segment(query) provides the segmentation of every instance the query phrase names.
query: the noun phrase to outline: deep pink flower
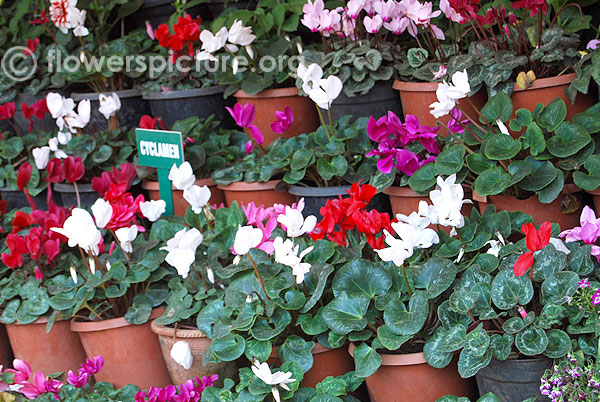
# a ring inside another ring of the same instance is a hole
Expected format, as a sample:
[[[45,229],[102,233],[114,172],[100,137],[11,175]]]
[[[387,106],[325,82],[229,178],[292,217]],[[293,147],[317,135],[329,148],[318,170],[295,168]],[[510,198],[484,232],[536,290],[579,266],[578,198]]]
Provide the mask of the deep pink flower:
[[[77,374],[70,370],[69,371],[67,377],[67,382],[77,388],[83,388],[87,385],[89,378],[90,375],[82,369],[80,369]]]
[[[276,111],[275,114],[278,120],[270,124],[272,129],[275,133],[282,134],[288,130],[289,130],[294,120],[293,114],[290,108],[286,106],[284,111]]]
[[[81,369],[86,373],[90,375],[96,374],[97,373],[102,369],[104,362],[103,357],[101,356],[96,356],[91,359],[86,359],[85,363],[81,364]]]
[[[264,137],[261,131],[257,126],[252,124],[255,118],[256,110],[254,104],[248,104],[242,105],[239,103],[235,103],[234,108],[226,107],[226,108],[238,126],[249,129],[254,140],[261,146],[264,142]]]
[[[248,154],[248,155],[252,153],[254,149],[254,145],[252,141],[247,141],[246,146],[245,144],[246,154]]]
[[[462,120],[462,112],[458,108],[454,108],[451,112],[451,118],[448,124],[448,129],[454,133],[464,133],[464,126],[470,124],[470,120],[466,119]]]

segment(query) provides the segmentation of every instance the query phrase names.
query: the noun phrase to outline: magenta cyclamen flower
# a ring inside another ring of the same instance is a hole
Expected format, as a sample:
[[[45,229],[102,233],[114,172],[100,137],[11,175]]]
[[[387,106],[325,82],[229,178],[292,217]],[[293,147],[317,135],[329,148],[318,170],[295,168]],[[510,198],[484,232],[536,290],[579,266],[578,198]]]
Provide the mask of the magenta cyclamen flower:
[[[69,370],[68,373],[67,378],[67,382],[77,388],[84,388],[87,384],[90,376],[84,369],[80,368],[77,373],[72,372],[74,371]]]
[[[275,114],[278,120],[270,124],[272,129],[275,133],[282,134],[288,130],[289,130],[294,120],[293,114],[290,108],[286,106],[284,111],[276,111]]]
[[[462,120],[463,114],[458,108],[454,108],[451,112],[451,118],[448,124],[448,128],[451,132],[455,133],[464,133],[465,129],[464,125],[465,126],[470,124],[470,120],[466,119]]]
[[[256,109],[254,104],[248,104],[242,105],[239,103],[235,103],[234,108],[226,107],[226,108],[238,126],[249,129],[251,133],[254,140],[261,146],[264,142],[264,137],[261,131],[256,125],[252,124],[254,121],[256,113]]]
[[[600,238],[600,219],[596,218],[594,211],[588,206],[585,206],[580,217],[580,226],[572,229],[561,232],[559,236],[566,238],[566,242],[570,242],[583,241],[584,243],[592,246],[592,250],[591,254],[595,256],[600,262],[600,246],[596,245],[597,240]]]
[[[425,164],[435,161],[435,157],[439,152],[439,147],[437,141],[437,135],[438,127],[422,126],[414,115],[407,115],[404,124],[393,111],[377,120],[371,117],[367,125],[367,132],[372,141],[378,143],[378,147],[370,152],[365,156],[378,156],[377,168],[383,173],[387,174],[391,173],[394,167],[409,177]],[[421,149],[415,142],[421,143]]]
[[[263,234],[262,242],[255,248],[261,249],[270,255],[274,252],[274,244],[272,239],[270,238],[274,230],[277,226],[277,218],[278,214],[274,213],[273,207],[266,208],[262,205],[257,207],[254,202],[251,202],[246,205],[242,204],[242,208],[246,216],[248,225],[251,225],[261,230]]]
[[[90,375],[96,374],[96,373],[100,372],[103,366],[104,362],[103,357],[101,356],[96,356],[91,359],[86,359],[85,363],[81,364],[81,370],[86,373]]]
[[[176,386],[170,385],[164,388],[159,388],[151,387],[147,392],[143,391],[139,391],[135,396],[135,402],[199,402],[201,399],[203,391],[208,387],[213,386],[219,375],[213,375],[211,376],[205,376],[201,379],[196,377],[192,380],[188,380],[183,384]]]
[[[592,304],[595,305],[595,306],[600,304],[600,289],[598,290],[596,290],[592,297]]]

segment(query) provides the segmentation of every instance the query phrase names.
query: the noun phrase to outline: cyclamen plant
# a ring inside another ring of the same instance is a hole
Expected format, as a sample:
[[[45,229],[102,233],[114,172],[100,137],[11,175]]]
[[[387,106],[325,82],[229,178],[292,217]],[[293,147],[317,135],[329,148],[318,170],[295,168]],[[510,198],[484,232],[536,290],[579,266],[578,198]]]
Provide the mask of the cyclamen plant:
[[[205,389],[213,386],[218,377],[216,374],[211,376],[195,377],[178,386],[170,385],[164,388],[158,388],[152,387],[147,391],[139,391],[135,396],[135,402],[198,402],[202,399],[202,395]]]

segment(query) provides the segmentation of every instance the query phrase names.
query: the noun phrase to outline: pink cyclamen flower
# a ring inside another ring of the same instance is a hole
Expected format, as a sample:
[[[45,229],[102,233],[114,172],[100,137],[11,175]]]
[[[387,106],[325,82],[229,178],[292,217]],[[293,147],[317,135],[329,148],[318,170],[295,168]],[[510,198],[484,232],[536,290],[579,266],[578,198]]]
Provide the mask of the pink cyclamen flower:
[[[252,141],[247,141],[245,146],[246,154],[248,154],[248,155],[252,153],[254,149],[254,145]]]
[[[600,246],[596,245],[597,240],[600,238],[600,219],[596,217],[595,213],[589,206],[585,206],[580,217],[580,226],[569,230],[566,230],[560,233],[559,237],[565,237],[566,242],[570,242],[583,241],[584,243],[592,246],[592,250],[591,254],[595,256],[600,262]]]
[[[383,25],[383,20],[381,16],[380,15],[376,15],[373,17],[366,16],[363,21],[365,28],[368,32],[372,34],[376,34]]]
[[[90,375],[82,369],[78,369],[80,370],[76,373],[72,372],[74,371],[69,370],[67,377],[67,382],[77,388],[83,388],[87,385]]]
[[[590,50],[594,50],[598,48],[598,45],[600,45],[600,40],[596,39],[594,39],[589,41],[586,47],[586,49]]]
[[[289,130],[294,120],[293,114],[290,108],[286,106],[284,111],[276,111],[275,114],[278,120],[270,124],[272,129],[275,133],[282,134],[288,130]]]
[[[433,71],[431,72],[434,74],[433,79],[434,81],[442,78],[447,75],[447,68],[445,65],[441,65],[438,70],[437,72]]]
[[[103,366],[104,362],[103,357],[101,356],[96,356],[91,359],[86,359],[85,363],[81,364],[81,369],[86,373],[90,375],[96,374],[96,373],[100,372]]]
[[[470,124],[470,120],[466,119],[462,120],[462,112],[458,108],[454,108],[451,112],[451,119],[449,120],[448,127],[451,132],[456,133],[464,133],[465,128],[463,127]]]
[[[257,126],[252,124],[255,118],[256,113],[255,104],[250,104],[242,105],[239,103],[235,103],[234,108],[226,107],[226,108],[238,126],[249,129],[251,133],[254,140],[261,146],[264,142],[264,137],[261,131]]]
[[[349,0],[347,3],[347,15],[352,19],[356,20],[365,5],[365,0]]]
[[[303,25],[304,25],[312,31],[310,32],[317,32],[321,24],[321,17],[323,13],[325,8],[323,0],[314,0],[314,2],[308,0],[306,4],[302,8],[304,15],[301,21]]]
[[[151,40],[155,40],[156,39],[155,37],[154,30],[150,22],[146,21],[145,23],[146,31],[148,36]]]
[[[589,279],[585,278],[578,282],[578,287],[581,288],[586,288],[590,287]]]

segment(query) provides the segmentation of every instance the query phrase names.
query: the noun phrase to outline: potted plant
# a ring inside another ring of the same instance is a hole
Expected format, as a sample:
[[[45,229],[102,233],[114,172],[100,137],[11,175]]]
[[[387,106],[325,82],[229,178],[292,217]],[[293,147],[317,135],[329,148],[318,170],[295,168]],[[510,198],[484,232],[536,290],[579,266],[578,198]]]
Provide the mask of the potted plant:
[[[384,114],[389,110],[397,113],[401,112],[400,100],[392,87],[392,83],[405,60],[401,54],[398,36],[403,32],[398,20],[392,18],[397,12],[391,9],[397,7],[391,4],[378,6],[376,11],[373,4],[358,2],[347,4],[345,8],[325,9],[322,1],[318,0],[314,2],[308,1],[303,8],[304,15],[301,21],[310,31],[320,33],[321,40],[300,54],[305,64],[315,63],[328,75],[335,75],[341,78],[345,90],[333,103],[332,116],[335,121],[346,115],[351,115],[357,118]],[[310,92],[303,80],[298,78],[296,85],[306,93]]]
[[[226,242],[215,247],[211,254],[227,256],[231,246],[236,257],[223,260],[229,264],[209,265],[214,274],[214,284],[208,285],[217,289],[222,282],[224,290],[216,292],[197,314],[196,326],[211,339],[210,348],[204,356],[204,362],[234,361],[244,355],[249,359],[276,365],[290,363],[297,364],[304,375],[302,385],[312,387],[329,375],[342,375],[352,370],[352,363],[341,344],[331,345],[327,339],[326,328],[320,323],[322,310],[321,301],[326,301],[329,297],[327,282],[334,269],[333,264],[342,263],[341,257],[337,257],[333,246],[329,241],[312,242],[303,235],[312,231],[317,219],[313,216],[302,218],[303,203],[293,207],[279,205],[267,208],[251,203],[243,207],[243,215],[236,205],[230,209],[238,212],[229,219],[238,226],[232,227],[221,235]]]
[[[555,237],[559,233],[548,221],[536,228],[528,221],[520,229],[527,236],[514,243],[507,243],[506,231],[490,242],[488,251],[473,257],[466,247],[463,257],[476,262],[462,272],[445,306],[446,313],[452,320],[447,320],[436,330],[426,354],[427,361],[436,367],[443,367],[446,362],[439,362],[442,355],[451,356],[459,349],[458,369],[461,376],[465,378],[476,374],[480,392],[492,391],[503,400],[514,400],[518,392],[518,398],[540,396],[539,379],[553,359],[564,357],[572,347],[572,342],[590,342],[584,334],[594,331],[585,327],[583,310],[568,304],[579,288],[589,286],[587,278],[595,270],[591,257],[591,246],[572,243],[564,244]],[[517,380],[512,374],[515,369],[520,372]]]
[[[2,275],[1,283],[2,313],[0,320],[5,324],[15,357],[30,362],[36,370],[52,373],[75,369],[85,360],[85,354],[77,335],[71,331],[68,319],[73,315],[72,304],[59,300],[55,297],[58,293],[71,291],[73,287],[72,283],[68,283],[68,275],[66,267],[74,262],[76,258],[64,249],[65,239],[50,230],[55,225],[62,225],[69,214],[67,209],[59,207],[50,199],[48,210],[35,209],[30,212],[19,210],[15,212],[11,222],[12,229],[3,242],[1,259],[4,267],[11,270]]]
[[[436,233],[429,225],[449,226],[462,233],[469,221],[460,214],[461,206],[467,201],[462,199],[462,188],[450,180],[439,180],[440,185],[431,195],[433,206],[423,202],[418,211],[408,216],[399,214],[392,220],[388,214],[365,210],[366,203],[377,189],[364,184],[358,193],[358,200],[330,200],[322,210],[324,217],[310,237],[317,238],[326,237],[339,245],[350,258],[334,275],[332,285],[334,299],[323,308],[323,320],[330,331],[329,340],[342,343],[347,339],[351,341],[349,352],[354,356],[356,375],[365,378],[371,401],[385,401],[393,399],[393,389],[385,385],[392,382],[402,389],[407,399],[433,400],[450,392],[464,396],[470,395],[472,386],[461,380],[454,365],[441,372],[427,364],[424,358],[432,332],[439,324],[441,319],[438,307],[446,301],[446,292],[452,288],[459,268],[452,255],[437,251],[446,249],[445,242],[453,239],[440,230]],[[445,362],[450,364],[451,356]]]
[[[70,329],[77,333],[88,356],[103,354],[106,370],[96,376],[97,380],[110,382],[119,387],[130,383],[145,388],[151,385],[167,385],[170,381],[161,353],[158,341],[150,329],[150,321],[162,314],[164,310],[160,306],[167,297],[166,282],[172,273],[162,265],[165,255],[159,248],[158,229],[141,220],[147,216],[148,221],[155,221],[164,212],[165,204],[146,203],[141,195],[135,198],[128,191],[130,183],[125,177],[116,182],[105,183],[105,190],[91,208],[93,215],[81,208],[74,208],[62,226],[57,225],[51,229],[69,240],[69,246],[79,249],[75,254],[80,257],[70,266],[70,276],[63,278],[57,285],[61,291],[54,297],[68,304],[75,312]],[[133,354],[127,352],[135,349],[141,352]],[[144,223],[149,230],[143,233]]]
[[[200,53],[199,59],[215,60],[220,69],[217,75],[222,85],[228,85],[225,96],[234,95],[241,105],[255,105],[256,111],[255,124],[265,136],[265,145],[269,144],[279,137],[279,133],[271,129],[271,123],[276,117],[276,112],[287,105],[296,118],[285,135],[289,137],[312,131],[317,127],[317,116],[313,106],[307,99],[300,97],[292,76],[296,65],[296,60],[302,49],[299,37],[293,36],[298,27],[302,3],[298,1],[281,3],[271,1],[258,3],[255,10],[235,10],[214,21],[211,30],[216,34],[201,38],[205,51]]]
[[[192,18],[189,14],[184,15],[180,12],[176,23],[172,26],[173,33],[168,24],[162,24],[153,32],[153,36],[158,40],[159,51],[158,55],[168,61],[168,65],[163,65],[159,71],[151,71],[148,81],[141,85],[145,100],[149,102],[153,115],[161,118],[169,125],[173,125],[176,121],[195,116],[207,118],[214,114],[217,120],[223,121],[225,102],[223,96],[226,87],[219,86],[215,68],[211,68],[206,60],[195,60],[199,52],[202,37],[208,36],[212,37],[211,32],[201,28],[201,20]]]
[[[257,362],[250,368],[241,368],[239,372],[240,382],[236,385],[235,381],[228,378],[222,388],[217,387],[207,388],[202,398],[206,402],[218,402],[226,398],[245,398],[255,401],[262,401],[272,398],[276,401],[292,399],[301,401],[320,400],[341,400],[349,402],[360,401],[352,395],[362,382],[362,379],[358,378],[351,372],[335,377],[327,377],[313,387],[300,386],[302,378],[302,371],[298,365],[291,362],[284,363],[279,367]]]
[[[148,63],[140,61],[150,48],[151,41],[145,30],[141,29],[124,34],[124,18],[135,12],[140,7],[141,2],[123,4],[118,0],[113,0],[103,4],[91,3],[85,5],[88,9],[80,9],[75,5],[64,9],[60,3],[51,3],[48,12],[55,27],[69,40],[77,44],[73,49],[59,49],[54,52],[51,62],[56,64],[56,82],[60,82],[65,87],[67,83],[74,84],[85,84],[95,92],[73,92],[72,96],[75,101],[89,100],[93,106],[92,121],[98,130],[115,129],[120,125],[128,129],[134,127],[141,116],[149,113],[148,104],[141,99],[141,93],[133,88],[133,80],[140,78],[149,68]],[[66,67],[64,60],[69,56],[69,52],[73,52],[80,63],[76,69]],[[132,64],[130,60],[125,60],[125,55],[138,55]],[[113,40],[113,29],[120,27],[120,34]],[[124,105],[118,117],[116,112],[121,109]],[[55,30],[56,37],[60,34]]]
[[[221,128],[220,123],[211,116],[207,119],[193,117],[176,122],[170,130],[182,132],[186,160],[190,166],[188,173],[197,177],[195,184],[208,187],[211,193],[210,204],[219,206],[226,203],[224,194],[210,178],[213,172],[224,167],[243,152],[246,135],[238,131]],[[156,200],[160,199],[158,183],[154,177],[154,171],[143,168],[138,168],[138,176],[143,180],[142,187],[148,191],[150,199]],[[175,215],[184,217],[188,204],[184,198],[184,189],[178,189],[174,187],[173,194]],[[156,120],[148,116],[140,121],[140,127],[153,129],[157,127]]]
[[[499,210],[523,211],[531,215],[538,224],[546,220],[558,223],[563,227],[574,226],[578,221],[579,213],[583,207],[582,191],[573,185],[574,172],[581,170],[594,151],[594,142],[589,130],[596,132],[594,125],[595,117],[587,118],[590,114],[575,116],[572,121],[564,120],[567,114],[565,101],[557,99],[546,106],[538,104],[534,110],[522,109],[513,112],[513,105],[509,96],[498,92],[478,113],[481,120],[469,119],[473,123],[460,126],[462,132],[452,133],[450,144],[438,156],[435,163],[424,166],[411,177],[409,184],[417,192],[426,192],[434,183],[436,174],[451,174],[460,172],[466,164],[467,170],[465,182],[471,184],[482,212],[492,202]],[[511,119],[514,112],[517,117]]]

